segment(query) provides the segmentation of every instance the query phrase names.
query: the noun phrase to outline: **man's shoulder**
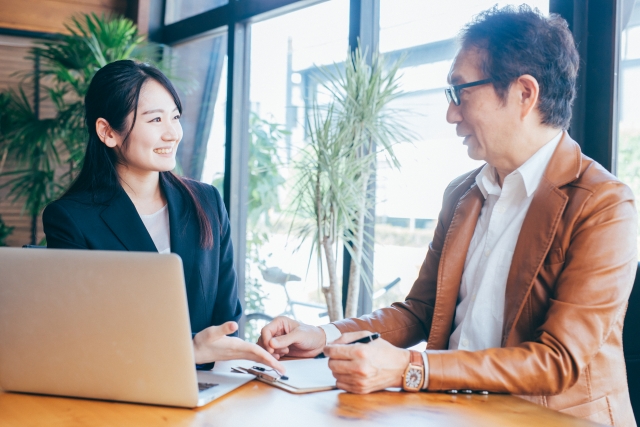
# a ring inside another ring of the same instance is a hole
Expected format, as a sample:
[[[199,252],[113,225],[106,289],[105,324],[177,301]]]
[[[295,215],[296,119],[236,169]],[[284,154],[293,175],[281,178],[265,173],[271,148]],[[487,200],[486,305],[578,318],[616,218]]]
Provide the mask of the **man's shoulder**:
[[[633,193],[629,187],[621,181],[614,175],[597,162],[587,156],[582,155],[582,162],[579,174],[574,181],[567,184],[569,187],[582,190],[591,195],[598,194],[605,192],[613,195],[617,195],[624,198],[634,198]]]

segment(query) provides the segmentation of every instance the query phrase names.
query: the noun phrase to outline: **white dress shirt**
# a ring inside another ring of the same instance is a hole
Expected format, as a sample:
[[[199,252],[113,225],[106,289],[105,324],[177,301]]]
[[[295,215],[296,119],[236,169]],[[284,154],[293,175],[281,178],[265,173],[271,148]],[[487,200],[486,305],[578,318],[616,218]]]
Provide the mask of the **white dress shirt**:
[[[165,254],[166,253],[170,253],[170,230],[169,215],[167,205],[166,205],[155,213],[148,215],[140,215],[141,218],[157,249],[159,253]]]
[[[561,132],[546,144],[517,169],[505,177],[502,188],[499,186],[495,169],[487,164],[476,177],[476,182],[485,199],[467,254],[455,313],[454,326],[449,342],[449,349],[458,349],[472,351],[500,347],[504,314],[506,285],[514,251],[523,222],[545,170],[562,135]]]
[[[495,168],[486,164],[476,178],[476,182],[485,199],[467,254],[455,314],[453,332],[450,337],[449,348],[472,351],[500,347],[503,322],[506,285],[513,254],[524,219],[547,166],[562,136],[562,132],[542,147],[522,165],[506,177],[501,188],[498,183]],[[341,334],[335,325],[329,324],[321,326],[329,343],[339,338]],[[425,374],[428,379],[428,359],[423,356],[425,360]],[[423,388],[427,387],[429,381],[425,381]]]

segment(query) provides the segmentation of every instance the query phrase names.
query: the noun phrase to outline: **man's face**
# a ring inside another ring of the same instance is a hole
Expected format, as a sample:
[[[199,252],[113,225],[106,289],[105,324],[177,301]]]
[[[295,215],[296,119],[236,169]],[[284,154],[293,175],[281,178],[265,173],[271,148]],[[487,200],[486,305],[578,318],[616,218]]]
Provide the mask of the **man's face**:
[[[483,160],[494,166],[498,166],[506,159],[510,157],[510,150],[514,149],[513,138],[517,137],[520,109],[516,108],[517,101],[508,96],[505,102],[500,99],[491,83],[462,89],[459,93],[460,105],[456,106],[452,101],[449,106],[446,117],[448,122],[456,125],[456,131],[458,136],[464,137],[463,144],[468,147],[468,155],[475,160]],[[483,51],[473,48],[460,51],[454,60],[448,79],[452,85],[464,84],[486,79],[481,69]]]

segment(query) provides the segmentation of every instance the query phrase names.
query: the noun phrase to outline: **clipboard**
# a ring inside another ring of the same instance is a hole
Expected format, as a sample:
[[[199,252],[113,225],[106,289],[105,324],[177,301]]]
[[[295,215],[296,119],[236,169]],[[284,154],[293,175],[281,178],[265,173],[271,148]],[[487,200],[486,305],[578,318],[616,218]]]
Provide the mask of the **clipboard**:
[[[328,367],[328,359],[302,359],[282,362],[285,366],[287,370],[286,376],[282,377],[277,373],[268,367],[258,364],[252,367],[242,366],[236,366],[232,368],[234,371],[255,375],[258,380],[270,385],[294,394],[301,394],[325,391],[336,389],[336,381]]]

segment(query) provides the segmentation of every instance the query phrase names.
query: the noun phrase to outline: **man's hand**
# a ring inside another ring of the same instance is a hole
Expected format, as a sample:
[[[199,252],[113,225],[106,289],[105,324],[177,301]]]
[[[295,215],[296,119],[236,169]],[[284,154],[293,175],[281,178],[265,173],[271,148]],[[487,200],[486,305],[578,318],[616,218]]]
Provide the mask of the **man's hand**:
[[[360,331],[351,333],[345,333],[331,345],[327,345],[324,349],[324,354],[330,358],[329,367],[337,381],[337,387],[346,391],[359,394],[365,394],[391,387],[401,387],[404,373],[410,361],[410,354],[409,350],[399,348],[392,345],[383,339],[378,339],[366,344],[344,345],[371,334],[371,332]]]
[[[321,352],[326,343],[326,336],[322,328],[314,326],[307,325],[286,317],[281,316],[276,318],[262,329],[260,337],[257,344],[273,355],[277,359],[285,355],[296,357],[314,357]]]
[[[216,361],[243,359],[247,359],[267,365],[276,370],[282,374],[285,372],[285,367],[266,351],[255,344],[244,341],[236,337],[227,337],[239,328],[236,322],[231,321],[219,326],[212,326],[203,330],[195,335],[193,340],[194,346],[195,360],[196,364],[201,364]]]

